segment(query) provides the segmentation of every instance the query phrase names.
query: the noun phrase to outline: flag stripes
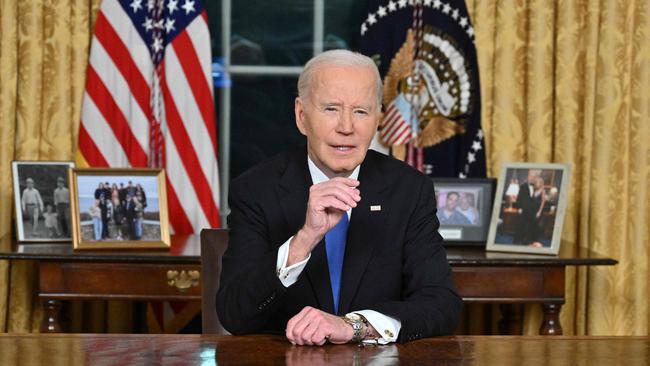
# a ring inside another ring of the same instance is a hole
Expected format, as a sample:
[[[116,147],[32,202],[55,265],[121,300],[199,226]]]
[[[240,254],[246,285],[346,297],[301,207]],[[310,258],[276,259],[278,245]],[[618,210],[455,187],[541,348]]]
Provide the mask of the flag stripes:
[[[198,0],[186,1],[182,9],[178,6],[183,0],[163,0],[146,2],[130,0],[104,0],[97,18],[91,48],[79,135],[79,153],[90,166],[105,167],[164,167],[166,172],[167,196],[170,222],[174,233],[198,233],[203,227],[220,227],[217,153],[217,134],[211,74],[211,52],[207,16],[202,4]]]

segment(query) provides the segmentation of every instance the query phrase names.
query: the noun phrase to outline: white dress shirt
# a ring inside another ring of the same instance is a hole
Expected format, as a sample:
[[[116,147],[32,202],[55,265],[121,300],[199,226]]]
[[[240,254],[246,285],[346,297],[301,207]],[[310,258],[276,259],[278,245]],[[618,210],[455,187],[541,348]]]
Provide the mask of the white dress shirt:
[[[352,312],[363,316],[368,322],[380,335],[377,343],[384,344],[396,341],[401,327],[401,321],[373,310],[360,310]],[[304,260],[287,267],[286,265],[288,258],[289,246],[293,237],[292,235],[278,250],[277,262],[276,266],[278,277],[284,286],[288,287],[294,284],[304,269],[311,256],[311,254]],[[330,179],[315,165],[312,160],[308,156],[308,166],[313,184],[321,183]],[[357,166],[348,178],[358,179],[360,166]],[[347,211],[348,218],[351,218],[352,209]]]

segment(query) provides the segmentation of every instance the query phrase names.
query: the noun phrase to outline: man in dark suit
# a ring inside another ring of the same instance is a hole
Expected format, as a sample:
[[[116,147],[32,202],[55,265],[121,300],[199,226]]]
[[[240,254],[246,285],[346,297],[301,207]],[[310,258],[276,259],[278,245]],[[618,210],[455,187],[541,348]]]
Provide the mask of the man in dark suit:
[[[527,181],[520,184],[519,191],[515,206],[518,210],[519,214],[515,231],[514,240],[514,244],[528,245],[537,240],[536,236],[537,232],[536,228],[538,216],[538,212],[540,208],[540,201],[535,199],[534,195],[535,191],[534,182],[541,176],[541,170],[537,169],[529,169],[527,175]]]
[[[381,80],[374,62],[365,56],[342,50],[324,52],[308,62],[299,79],[295,110],[297,127],[307,138],[307,148],[283,154],[246,172],[232,182],[229,199],[231,210],[228,220],[230,235],[229,247],[224,255],[220,289],[217,295],[217,311],[224,328],[235,334],[262,332],[283,332],[293,344],[308,345],[372,340],[381,343],[412,340],[433,335],[450,334],[456,327],[462,303],[454,288],[450,270],[437,228],[434,191],[430,179],[405,164],[368,149],[381,117]]]

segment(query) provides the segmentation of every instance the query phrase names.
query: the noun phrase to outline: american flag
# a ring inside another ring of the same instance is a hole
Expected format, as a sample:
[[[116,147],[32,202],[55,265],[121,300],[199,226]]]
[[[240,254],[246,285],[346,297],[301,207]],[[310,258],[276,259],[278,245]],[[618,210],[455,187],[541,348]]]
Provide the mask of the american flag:
[[[413,131],[412,125],[417,122],[411,106],[406,100],[401,92],[387,107],[381,125],[382,126],[380,134],[382,141],[389,146],[399,145],[403,145],[411,140]]]
[[[211,46],[206,12],[199,0],[104,0],[97,18],[88,67],[79,135],[79,150],[82,162],[95,167],[165,167],[170,223],[175,234],[197,233],[203,228],[220,226],[219,211],[219,188],[217,158],[216,124],[211,76]]]

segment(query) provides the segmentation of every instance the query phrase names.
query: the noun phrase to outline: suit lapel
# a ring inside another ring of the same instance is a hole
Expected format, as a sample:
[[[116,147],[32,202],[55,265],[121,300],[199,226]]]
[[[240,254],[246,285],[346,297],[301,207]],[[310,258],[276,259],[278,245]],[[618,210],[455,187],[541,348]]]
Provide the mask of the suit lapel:
[[[381,194],[387,185],[386,176],[382,174],[373,156],[373,152],[369,152],[361,167],[359,177],[360,184],[361,200],[352,211],[346,246],[343,268],[339,310],[341,315],[355,309],[350,308],[375,247],[382,241],[382,232],[380,228],[384,227],[386,216],[385,195]]]
[[[288,235],[293,235],[301,228],[304,222],[309,194],[309,188],[312,184],[307,163],[307,151],[303,150],[299,153],[294,154],[288,162],[287,167],[280,181],[281,195],[280,205],[286,221]],[[329,313],[333,313],[333,302],[324,239],[314,249],[311,254],[311,258],[304,269],[319,304],[319,308]]]

